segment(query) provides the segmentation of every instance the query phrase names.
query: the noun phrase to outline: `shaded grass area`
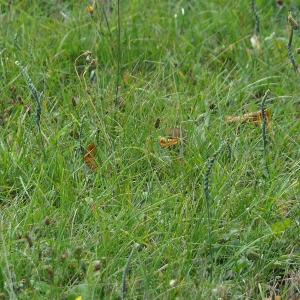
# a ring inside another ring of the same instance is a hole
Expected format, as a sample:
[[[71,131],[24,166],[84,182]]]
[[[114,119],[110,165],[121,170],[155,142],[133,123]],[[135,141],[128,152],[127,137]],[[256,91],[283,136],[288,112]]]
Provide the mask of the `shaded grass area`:
[[[218,1],[146,1],[121,1],[121,68],[118,104],[114,104],[117,69],[117,6],[109,1],[99,2],[92,16],[84,5],[69,1],[24,1],[15,4],[1,3],[0,59],[1,67],[1,104],[0,183],[1,227],[0,291],[5,297],[42,299],[73,299],[81,295],[83,299],[122,299],[122,278],[126,262],[136,242],[140,245],[132,257],[126,277],[126,294],[129,299],[214,299],[259,299],[276,292],[284,296],[297,285],[299,251],[299,81],[288,60],[287,45],[290,26],[286,23],[287,12],[299,10],[291,1],[278,8],[273,1],[257,1],[256,6],[260,19],[260,51],[250,44],[255,22],[250,4],[243,1]],[[264,105],[271,113],[271,123],[267,130],[267,156],[270,178],[266,177],[264,151],[260,127],[227,124],[225,117],[259,110],[262,97],[269,87],[271,92]],[[209,178],[211,239],[208,234],[208,224],[203,190],[204,178],[209,159],[225,139],[230,148],[231,158],[224,149],[217,157]],[[37,90],[42,93],[41,135],[36,125],[36,104],[14,61],[19,61],[26,69]],[[158,136],[166,136],[170,128],[183,127],[187,137],[173,148],[161,148]],[[84,162],[84,149],[93,142],[96,148],[95,159],[99,170],[91,171]],[[299,33],[294,31],[294,42],[299,41]],[[41,136],[45,146],[44,153],[41,147]]]

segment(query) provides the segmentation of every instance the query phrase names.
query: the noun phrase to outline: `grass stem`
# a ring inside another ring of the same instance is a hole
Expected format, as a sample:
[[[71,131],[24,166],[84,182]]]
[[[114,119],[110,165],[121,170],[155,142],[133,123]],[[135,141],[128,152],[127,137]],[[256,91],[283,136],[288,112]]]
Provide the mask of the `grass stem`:
[[[23,75],[30,91],[37,104],[36,115],[36,121],[39,133],[40,133],[41,138],[41,142],[43,153],[44,151],[44,144],[41,129],[40,125],[41,113],[41,101],[42,93],[39,92],[34,85],[30,77],[23,66],[21,65],[19,61],[16,61],[15,64],[20,68],[21,72]]]
[[[118,29],[117,48],[117,72],[116,83],[115,102],[115,106],[117,106],[118,102],[119,92],[119,88],[120,70],[121,50],[120,44],[121,42],[121,33],[120,14],[120,0],[118,0],[117,3],[118,24]]]
[[[265,102],[270,91],[270,89],[268,89],[265,94],[263,98],[262,97],[261,106],[262,124],[262,134],[263,144],[265,163],[265,168],[269,178],[270,176],[269,169],[267,159],[267,144],[268,142],[266,136],[266,131],[267,117],[265,111],[265,107],[264,109]]]
[[[211,216],[210,209],[209,180],[209,176],[214,163],[218,155],[222,150],[224,146],[224,143],[222,142],[219,147],[218,149],[212,156],[209,160],[209,163],[207,169],[205,173],[204,182],[204,193],[206,201],[207,217],[208,225],[208,229],[209,249],[211,261],[211,265],[213,262],[212,251],[211,232]],[[211,280],[212,282],[212,269],[210,269]]]
[[[132,250],[128,258],[123,272],[122,281],[122,300],[125,300],[126,298],[126,276],[128,272],[130,264],[131,261],[133,256],[137,249],[138,249],[139,245],[138,243],[135,243],[133,246]]]
[[[293,35],[294,30],[295,29],[291,28],[291,31],[288,44],[288,55],[290,60],[292,64],[293,69],[297,74],[298,69],[293,53],[292,47]]]
[[[258,13],[256,7],[256,2],[255,0],[251,0],[251,7],[255,20],[255,33],[258,34],[260,33],[260,22]]]

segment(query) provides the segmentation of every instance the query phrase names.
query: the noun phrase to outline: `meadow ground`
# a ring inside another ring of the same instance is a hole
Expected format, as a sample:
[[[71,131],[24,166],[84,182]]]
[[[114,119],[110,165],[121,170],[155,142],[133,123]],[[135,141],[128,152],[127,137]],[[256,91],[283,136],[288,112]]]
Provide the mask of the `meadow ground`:
[[[293,30],[293,42],[288,52],[288,43],[292,28],[288,21],[288,12],[300,22],[298,1],[247,1],[241,0],[121,1],[118,15],[118,2],[106,0],[95,3],[82,1],[1,1],[0,6],[1,13],[0,46],[1,103],[0,110],[0,299],[151,299],[263,299],[276,295],[286,299],[296,299],[300,284],[299,207],[299,76],[296,65],[300,63],[296,49],[300,44],[300,30]],[[225,118],[260,111],[263,98],[271,120],[237,119],[233,122]]]

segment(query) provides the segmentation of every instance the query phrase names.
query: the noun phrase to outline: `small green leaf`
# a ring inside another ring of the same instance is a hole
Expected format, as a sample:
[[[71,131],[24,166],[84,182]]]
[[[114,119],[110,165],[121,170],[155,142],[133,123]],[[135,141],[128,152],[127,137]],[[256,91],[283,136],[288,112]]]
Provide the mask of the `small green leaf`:
[[[275,234],[278,234],[284,231],[285,231],[285,230],[289,225],[290,227],[291,221],[291,219],[287,218],[281,221],[277,222],[276,222],[272,224],[271,225],[272,232]]]

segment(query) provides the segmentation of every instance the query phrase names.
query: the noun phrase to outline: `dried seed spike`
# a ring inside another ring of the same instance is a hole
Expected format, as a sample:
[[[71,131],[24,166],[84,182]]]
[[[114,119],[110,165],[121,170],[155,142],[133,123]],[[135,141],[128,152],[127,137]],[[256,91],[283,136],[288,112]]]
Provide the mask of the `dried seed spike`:
[[[155,128],[159,128],[161,121],[161,119],[159,118],[157,118],[154,125]]]
[[[33,246],[33,242],[32,239],[28,233],[26,233],[25,236],[26,239],[30,248]]]
[[[277,7],[278,6],[282,6],[283,4],[283,0],[276,0]]]
[[[49,226],[51,224],[51,220],[50,220],[49,216],[46,216],[44,220],[44,224],[47,226]]]
[[[73,96],[71,100],[73,106],[75,107],[77,104],[76,98]]]
[[[300,27],[299,26],[297,22],[292,16],[291,12],[289,12],[288,19],[288,21],[293,29],[296,30]]]

